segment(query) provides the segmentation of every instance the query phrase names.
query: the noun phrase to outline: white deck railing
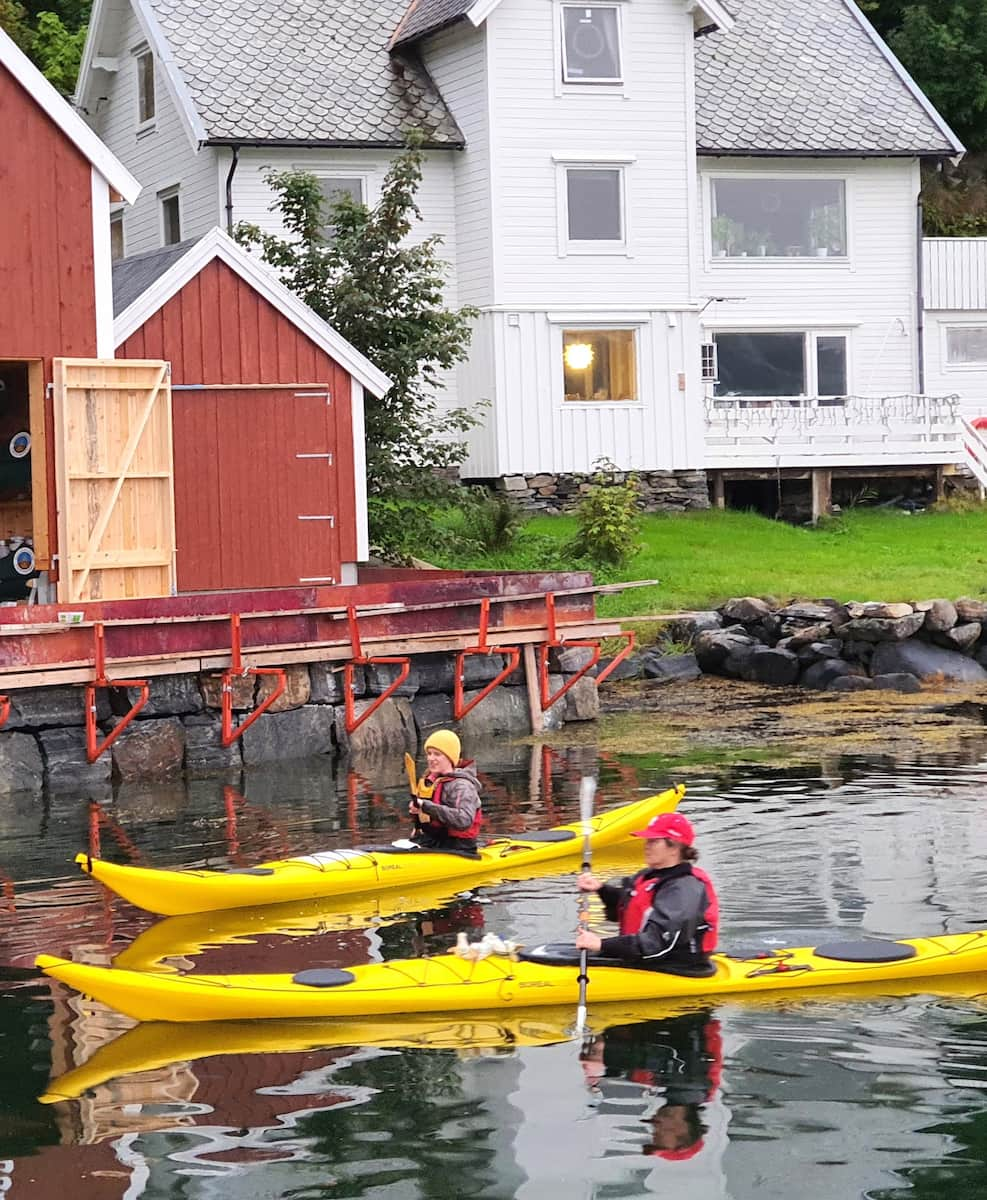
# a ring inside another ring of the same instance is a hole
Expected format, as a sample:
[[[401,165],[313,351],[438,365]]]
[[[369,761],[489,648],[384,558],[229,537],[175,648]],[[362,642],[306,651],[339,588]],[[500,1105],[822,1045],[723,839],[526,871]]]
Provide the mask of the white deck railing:
[[[959,396],[904,395],[887,397],[848,397],[837,400],[805,398],[797,399],[749,400],[710,397],[705,400],[706,435],[706,466],[713,469],[782,467],[879,466],[958,463],[968,461],[968,436],[961,413]],[[985,473],[987,469],[987,445],[983,445]]]

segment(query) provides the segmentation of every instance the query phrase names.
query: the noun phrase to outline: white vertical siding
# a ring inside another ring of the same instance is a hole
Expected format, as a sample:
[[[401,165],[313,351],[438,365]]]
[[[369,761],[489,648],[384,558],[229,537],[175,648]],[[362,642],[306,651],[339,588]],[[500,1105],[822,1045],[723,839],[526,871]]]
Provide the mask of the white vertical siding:
[[[732,297],[709,305],[705,313],[711,327],[800,328],[844,326],[849,332],[849,392],[874,396],[915,392],[918,386],[917,303],[917,199],[920,182],[918,164],[912,160],[750,160],[704,159],[701,164],[702,194],[698,231],[704,251],[704,266],[700,281],[701,298]],[[826,259],[710,259],[709,218],[711,175],[753,172],[783,177],[795,174],[846,179],[850,259],[846,262]]]
[[[220,199],[217,184],[216,150],[209,148],[195,151],[169,93],[163,72],[157,63],[155,71],[156,115],[153,129],[137,133],[136,65],[131,51],[147,40],[130,5],[122,15],[117,45],[111,52],[119,59],[119,70],[112,74],[100,72],[100,86],[93,89],[92,113],[83,114],[103,141],[140,182],[143,190],[135,205],[123,211],[125,253],[129,256],[162,246],[162,232],[157,192],[179,184],[182,239],[199,236],[221,221]]]
[[[428,40],[424,47],[425,63],[465,138],[465,149],[451,155],[455,195],[456,267],[459,301],[464,304],[483,305],[492,303],[492,216],[490,198],[490,154],[486,31],[464,22]]]
[[[928,310],[960,310],[987,311],[987,238],[930,238],[924,240],[924,285],[925,305]]]
[[[689,295],[689,241],[693,225],[689,177],[695,141],[689,98],[693,36],[692,19],[675,0],[621,6],[624,85],[559,88],[557,81],[558,9],[550,0],[504,0],[488,19],[493,179],[495,302],[499,304],[545,304],[620,301],[654,308]],[[590,164],[595,156],[622,154],[634,159],[625,168],[629,241],[628,254],[560,256],[557,169],[552,155],[574,153]]]
[[[701,405],[689,403],[687,397],[699,391],[691,360],[698,335],[696,314],[655,312],[637,314],[625,324],[636,329],[639,367],[639,401],[607,404],[564,401],[562,391],[562,329],[591,323],[583,313],[573,314],[528,311],[486,313],[481,321],[483,353],[492,348],[498,391],[493,428],[485,433],[481,449],[472,455],[464,472],[472,476],[540,472],[586,472],[600,457],[610,459],[620,469],[686,469],[701,466],[703,451],[703,415]],[[686,391],[678,390],[679,374],[687,375]]]

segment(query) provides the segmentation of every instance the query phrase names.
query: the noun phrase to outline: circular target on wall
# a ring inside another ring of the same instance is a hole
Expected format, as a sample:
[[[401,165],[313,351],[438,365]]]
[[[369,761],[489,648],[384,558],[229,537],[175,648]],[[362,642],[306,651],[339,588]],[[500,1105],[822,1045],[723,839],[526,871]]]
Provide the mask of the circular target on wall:
[[[601,30],[592,24],[588,23],[581,23],[574,28],[572,39],[572,49],[579,58],[586,61],[592,61],[600,57],[607,49],[606,40]]]
[[[22,546],[13,551],[13,567],[17,574],[23,576],[28,576],[34,573],[36,561],[33,549],[27,546]]]
[[[15,434],[11,439],[9,445],[9,450],[10,456],[16,459],[21,459],[25,457],[29,454],[31,447],[31,434],[26,431],[22,431]]]

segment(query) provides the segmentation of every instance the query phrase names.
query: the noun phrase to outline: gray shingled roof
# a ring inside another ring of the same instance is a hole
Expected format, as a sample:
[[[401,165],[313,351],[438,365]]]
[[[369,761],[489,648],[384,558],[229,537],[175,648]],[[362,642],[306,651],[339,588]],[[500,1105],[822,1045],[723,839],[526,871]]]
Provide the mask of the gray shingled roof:
[[[843,0],[731,0],[730,6],[738,21],[732,31],[715,31],[696,45],[697,140],[700,153],[783,155],[793,154],[954,155],[957,151]]]
[[[429,146],[461,146],[464,138],[430,77],[416,57],[389,55],[388,42],[408,7],[405,0],[258,0],[145,0],[159,23],[211,142],[314,143],[332,145],[400,145],[407,127],[423,130]]]
[[[392,46],[398,46],[415,41],[448,26],[463,17],[476,4],[476,0],[411,0],[410,5],[392,40]]]
[[[177,261],[185,255],[196,243],[198,239],[193,239],[116,261],[112,268],[113,310],[115,317],[125,310]]]

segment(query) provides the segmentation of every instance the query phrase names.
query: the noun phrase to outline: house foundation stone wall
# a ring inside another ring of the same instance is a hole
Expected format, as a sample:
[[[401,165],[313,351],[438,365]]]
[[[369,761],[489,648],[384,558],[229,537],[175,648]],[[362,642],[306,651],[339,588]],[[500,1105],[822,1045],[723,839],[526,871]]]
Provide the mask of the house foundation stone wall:
[[[573,511],[592,485],[596,473],[543,473],[511,475],[492,480],[478,480],[470,482],[487,484],[497,491],[512,496],[520,506],[529,511],[553,514]],[[711,508],[706,473],[702,470],[676,471],[655,470],[635,472],[643,512],[678,512]],[[628,472],[616,472],[608,477],[618,484],[626,480]]]

